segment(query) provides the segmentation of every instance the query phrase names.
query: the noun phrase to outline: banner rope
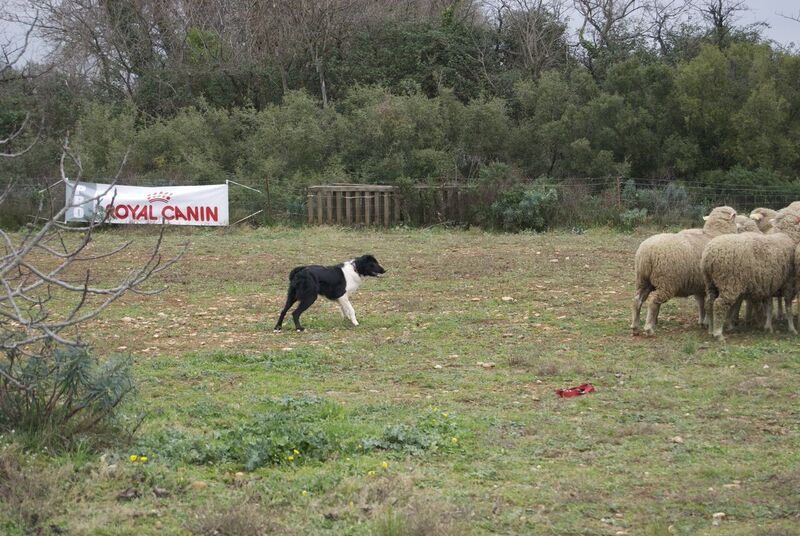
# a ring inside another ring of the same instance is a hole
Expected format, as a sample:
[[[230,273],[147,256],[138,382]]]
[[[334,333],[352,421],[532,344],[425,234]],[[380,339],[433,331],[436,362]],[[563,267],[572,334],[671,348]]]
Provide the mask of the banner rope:
[[[239,186],[253,191],[263,195],[263,192],[254,188],[248,186],[237,182],[232,180],[226,179],[226,184],[234,184]]]
[[[264,209],[262,209],[239,220],[229,225],[235,225],[244,221],[264,211]]]

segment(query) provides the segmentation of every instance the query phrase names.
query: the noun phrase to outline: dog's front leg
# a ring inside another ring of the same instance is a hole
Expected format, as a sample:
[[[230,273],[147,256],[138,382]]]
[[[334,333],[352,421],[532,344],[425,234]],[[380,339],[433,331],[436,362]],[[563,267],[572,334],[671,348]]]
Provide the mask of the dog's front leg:
[[[351,321],[354,326],[358,326],[359,324],[356,318],[355,312],[349,300],[347,294],[337,299],[337,303],[338,302],[345,316]]]

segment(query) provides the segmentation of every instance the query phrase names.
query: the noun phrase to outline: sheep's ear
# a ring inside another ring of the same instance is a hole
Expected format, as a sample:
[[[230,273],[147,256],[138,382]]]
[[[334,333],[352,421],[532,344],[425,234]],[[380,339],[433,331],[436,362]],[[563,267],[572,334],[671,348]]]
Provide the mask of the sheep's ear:
[[[750,214],[750,218],[757,222],[758,222],[765,217],[762,214],[758,213],[752,213],[754,214]]]
[[[774,226],[777,221],[777,218],[773,218],[769,220],[770,225],[772,225]]]
[[[703,220],[706,221],[710,218],[709,217],[708,215],[704,216],[703,215]]]
[[[731,215],[730,220],[733,221],[737,215],[737,214],[734,210]]]

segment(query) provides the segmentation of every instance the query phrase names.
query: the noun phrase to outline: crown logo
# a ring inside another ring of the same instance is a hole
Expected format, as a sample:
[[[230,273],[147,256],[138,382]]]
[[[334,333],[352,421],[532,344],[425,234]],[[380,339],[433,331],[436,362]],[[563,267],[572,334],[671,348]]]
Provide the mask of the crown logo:
[[[158,192],[150,193],[145,196],[148,202],[152,203],[157,202],[161,202],[166,203],[170,201],[173,194],[170,192],[160,191]]]

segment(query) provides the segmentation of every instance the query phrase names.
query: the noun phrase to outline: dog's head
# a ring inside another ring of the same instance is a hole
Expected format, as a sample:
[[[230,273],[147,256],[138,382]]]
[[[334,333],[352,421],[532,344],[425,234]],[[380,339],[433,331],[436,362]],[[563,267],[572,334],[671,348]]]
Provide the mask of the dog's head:
[[[373,255],[368,254],[356,258],[353,262],[357,273],[362,276],[378,276],[386,273],[386,270],[381,266]]]

